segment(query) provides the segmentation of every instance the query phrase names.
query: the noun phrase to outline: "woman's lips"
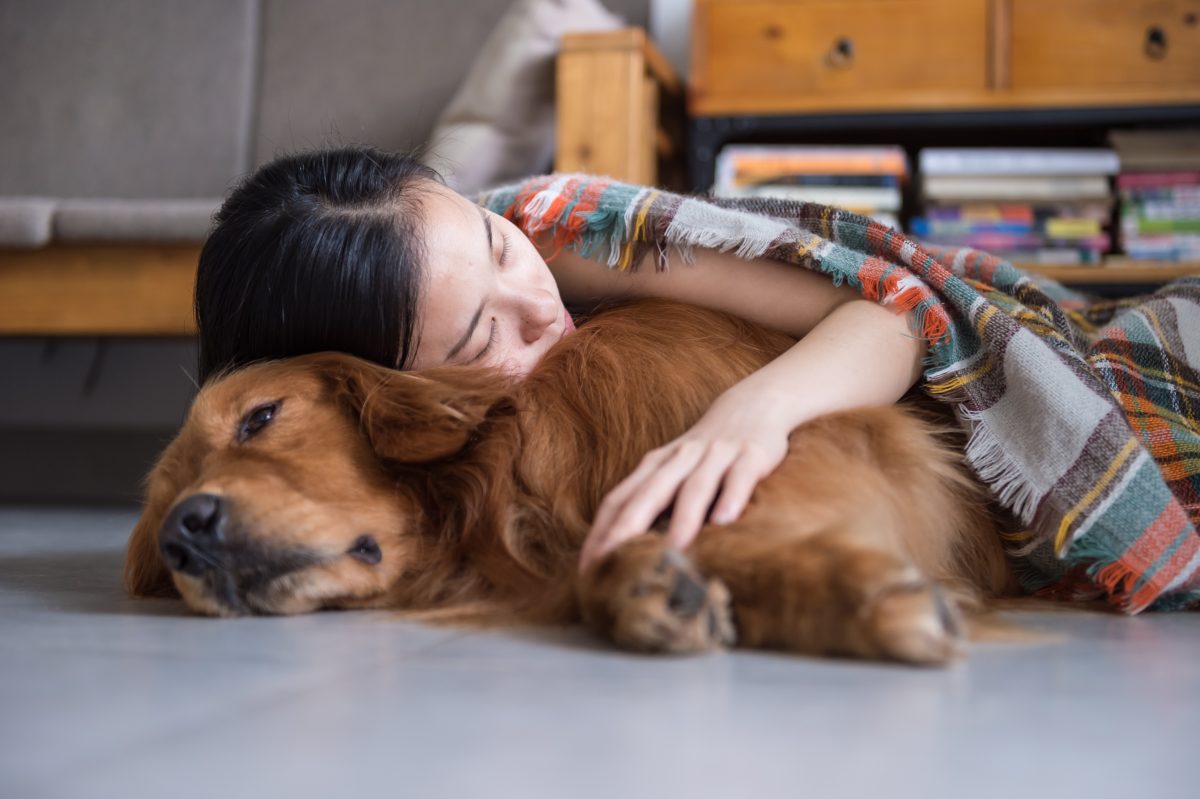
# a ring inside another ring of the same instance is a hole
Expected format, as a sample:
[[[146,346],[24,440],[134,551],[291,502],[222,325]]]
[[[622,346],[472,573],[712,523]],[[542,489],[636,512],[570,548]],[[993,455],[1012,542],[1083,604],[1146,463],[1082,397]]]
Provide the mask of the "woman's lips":
[[[574,332],[576,328],[572,318],[567,310],[564,309],[564,329],[563,336]]]

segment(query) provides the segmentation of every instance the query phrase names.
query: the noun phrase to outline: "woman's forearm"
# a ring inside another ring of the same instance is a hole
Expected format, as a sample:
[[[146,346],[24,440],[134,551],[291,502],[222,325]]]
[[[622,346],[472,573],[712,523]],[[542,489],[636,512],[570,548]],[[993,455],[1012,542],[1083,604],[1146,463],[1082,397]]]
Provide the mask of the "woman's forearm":
[[[796,338],[804,336],[841,304],[861,298],[858,291],[849,285],[834,286],[831,277],[815,271],[763,257],[744,260],[729,252],[696,248],[694,263],[684,263],[677,251],[670,251],[670,269],[658,273],[648,259],[635,274],[600,268],[598,264],[569,251],[562,251],[550,265],[565,301],[582,303],[604,298],[622,297],[659,297],[730,313],[752,322],[784,332]]]
[[[735,390],[762,392],[772,395],[792,415],[791,424],[796,426],[820,415],[850,408],[891,404],[898,400],[921,376],[921,362],[927,348],[926,342],[909,330],[910,313],[894,311],[870,301],[859,299],[840,304],[789,350],[739,384]]]
[[[649,264],[634,275],[596,268],[596,264],[564,250],[552,266],[564,297],[575,300],[616,295],[665,297],[728,312],[797,337],[801,340],[789,351],[732,389],[739,392],[763,392],[754,405],[777,394],[778,403],[789,410],[794,426],[824,413],[855,407],[892,404],[919,378],[926,342],[909,332],[909,313],[899,313],[862,298],[852,286],[835,287],[827,275],[764,258],[743,261],[731,253],[698,248],[694,264],[673,262],[669,271],[657,274]]]

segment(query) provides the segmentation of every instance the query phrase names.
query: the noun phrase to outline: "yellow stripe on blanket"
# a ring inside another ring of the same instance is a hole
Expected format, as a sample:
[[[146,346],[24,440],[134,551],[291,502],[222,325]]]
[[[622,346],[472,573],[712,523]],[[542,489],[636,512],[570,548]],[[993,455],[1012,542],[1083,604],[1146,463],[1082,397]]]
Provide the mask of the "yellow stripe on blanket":
[[[1055,540],[1055,552],[1061,552],[1068,529],[1078,515],[1098,496],[1117,474],[1125,462],[1140,445],[1136,438],[1129,438],[1121,450],[1113,460],[1100,479],[1065,515],[1060,524]]]
[[[632,231],[628,238],[618,266],[619,271],[623,271],[632,267],[632,260],[636,245],[642,238],[646,220],[653,202],[660,193],[656,190],[651,190],[647,195],[639,211]]]

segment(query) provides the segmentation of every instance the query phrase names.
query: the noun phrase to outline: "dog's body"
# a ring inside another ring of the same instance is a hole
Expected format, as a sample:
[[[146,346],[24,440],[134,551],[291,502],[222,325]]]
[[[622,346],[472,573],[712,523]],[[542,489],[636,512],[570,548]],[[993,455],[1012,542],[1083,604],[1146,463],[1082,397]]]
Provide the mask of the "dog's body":
[[[794,431],[784,463],[760,484],[745,514],[733,525],[705,527],[685,558],[652,533],[631,540],[582,576],[576,575],[579,551],[599,501],[648,451],[679,436],[697,421],[720,393],[782,352],[792,340],[726,316],[670,303],[647,302],[604,313],[556,346],[529,378],[517,384],[487,370],[451,366],[417,374],[388,371],[345,356],[324,354],[247,368],[206,387],[150,478],[146,508],[128,548],[127,585],[136,594],[162,593],[172,582],[194,609],[213,614],[301,612],[326,607],[383,607],[561,623],[579,617],[626,648],[661,651],[691,651],[732,644],[942,663],[954,654],[963,629],[940,584],[955,598],[1003,593],[1012,582],[982,492],[938,429],[913,407],[873,408],[824,416]]]

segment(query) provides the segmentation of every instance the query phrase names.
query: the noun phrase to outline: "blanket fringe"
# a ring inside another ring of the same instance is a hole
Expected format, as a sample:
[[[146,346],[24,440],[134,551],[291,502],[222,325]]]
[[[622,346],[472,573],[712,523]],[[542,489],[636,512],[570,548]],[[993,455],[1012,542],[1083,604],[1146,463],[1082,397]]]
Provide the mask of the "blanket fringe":
[[[750,260],[763,256],[770,247],[772,242],[744,236],[730,239],[726,231],[715,229],[677,229],[668,234],[668,243],[685,248],[691,254],[694,248],[710,249],[726,252],[733,252],[739,259]],[[693,261],[695,257],[689,257],[689,262]]]
[[[968,421],[970,435],[965,452],[968,463],[974,468],[981,480],[992,489],[997,499],[1025,525],[1032,524],[1042,497],[1025,478],[1016,462],[1008,455],[1002,442],[978,414],[958,408],[958,413]]]
[[[1087,571],[1093,582],[1104,587],[1112,601],[1123,612],[1134,615],[1144,610],[1146,606],[1135,602],[1135,589],[1140,576],[1133,570],[1118,560],[1104,565],[1096,562]]]

